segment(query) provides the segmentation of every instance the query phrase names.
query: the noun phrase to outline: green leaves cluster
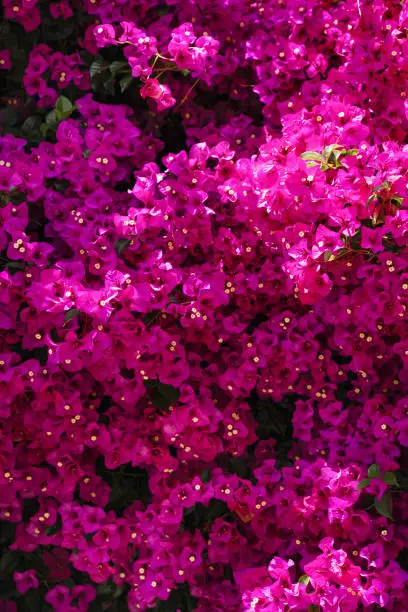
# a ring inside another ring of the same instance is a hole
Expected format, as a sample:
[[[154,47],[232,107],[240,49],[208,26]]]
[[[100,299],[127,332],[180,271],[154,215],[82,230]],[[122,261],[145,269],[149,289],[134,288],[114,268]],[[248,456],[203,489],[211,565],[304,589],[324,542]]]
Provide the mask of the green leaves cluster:
[[[362,490],[370,485],[373,479],[380,479],[389,486],[394,486],[399,487],[398,481],[396,476],[393,471],[388,471],[381,474],[378,464],[372,464],[368,469],[367,478],[361,480],[357,486],[357,490]],[[374,505],[378,513],[388,518],[392,519],[392,499],[390,493],[386,492],[380,500],[376,499],[375,498]]]
[[[118,81],[121,93],[125,92],[134,80],[129,68],[129,65],[127,61],[116,61],[110,62],[105,59],[99,54],[97,54],[89,68],[91,84],[94,91],[103,91],[109,95],[115,95],[115,85]]]
[[[361,490],[369,486],[373,479],[380,479],[384,481],[388,485],[398,486],[398,482],[394,472],[389,471],[382,474],[377,464],[372,464],[368,469],[367,475],[368,477],[360,482],[357,487],[357,490]]]
[[[388,204],[394,206],[398,209],[400,208],[404,198],[392,192],[392,184],[388,181],[384,181],[383,183],[373,188],[372,193],[365,204],[368,209],[372,204],[374,207],[374,212],[372,220],[373,226],[374,228],[377,224],[378,220],[384,221],[382,207]]]
[[[76,109],[76,106],[72,103],[70,99],[63,95],[61,95],[56,102],[55,108],[46,115],[45,122],[40,125],[40,130],[44,138],[55,135],[57,129],[60,122],[69,118]],[[30,117],[29,119],[34,119]]]
[[[308,167],[320,166],[321,171],[326,171],[330,169],[337,169],[346,167],[342,164],[343,157],[354,156],[358,155],[358,149],[346,149],[341,146],[343,145],[336,144],[326,146],[322,153],[319,153],[311,151],[307,151],[301,154],[301,158],[306,161],[307,168]]]
[[[20,119],[19,113],[13,107],[8,107],[0,110],[0,121],[5,131],[26,139],[30,145],[36,146],[43,140],[54,136],[60,122],[70,117],[76,109],[76,107],[67,96],[61,95],[57,100],[55,108],[45,115],[41,112],[37,112],[27,117],[22,124],[19,125]]]

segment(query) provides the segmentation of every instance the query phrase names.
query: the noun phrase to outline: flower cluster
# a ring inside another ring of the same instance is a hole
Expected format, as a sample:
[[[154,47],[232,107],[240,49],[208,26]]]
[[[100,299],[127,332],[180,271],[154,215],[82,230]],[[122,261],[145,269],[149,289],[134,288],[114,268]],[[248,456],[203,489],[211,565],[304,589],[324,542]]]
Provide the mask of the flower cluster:
[[[7,19],[15,19],[20,24],[21,24],[26,32],[30,32],[37,29],[40,25],[41,21],[41,15],[38,7],[36,6],[39,0],[3,0],[4,16]]]
[[[54,52],[48,45],[41,44],[35,46],[33,50],[31,51],[23,80],[24,87],[28,95],[37,97],[37,103],[38,107],[47,108],[55,105],[58,97],[58,90],[62,90],[72,84],[81,90],[86,91],[90,89],[90,84],[89,73],[83,65],[80,56],[78,52],[68,55],[58,51]],[[49,86],[49,81],[53,82],[54,86]]]
[[[142,77],[143,84],[140,93],[143,98],[151,98],[156,102],[158,111],[170,108],[176,103],[167,84],[160,83],[158,79],[152,76],[155,67],[157,76],[162,75],[168,71],[177,70],[191,72],[194,77],[205,77],[205,73],[209,71],[211,65],[208,61],[215,57],[219,48],[219,44],[212,36],[204,35],[197,38],[194,34],[194,28],[192,23],[185,23],[171,32],[171,41],[166,50],[170,57],[165,57],[158,52],[158,42],[154,36],[149,36],[132,22],[120,22],[120,33],[116,32],[114,26],[108,24],[95,26],[94,33],[97,47],[101,48],[111,45],[125,45],[124,54],[130,66],[132,77]]]
[[[31,0],[3,1],[8,27],[39,31],[30,44],[19,87],[0,116],[0,496],[1,543],[0,576],[5,585],[4,609],[90,610],[252,612],[387,610],[401,612],[408,609],[407,519],[408,399],[408,200],[407,5],[385,0],[366,3],[296,0],[166,2],[85,0],[42,7]],[[51,21],[70,32],[61,52],[40,32]],[[11,78],[22,60],[12,49],[0,51],[0,68]]]

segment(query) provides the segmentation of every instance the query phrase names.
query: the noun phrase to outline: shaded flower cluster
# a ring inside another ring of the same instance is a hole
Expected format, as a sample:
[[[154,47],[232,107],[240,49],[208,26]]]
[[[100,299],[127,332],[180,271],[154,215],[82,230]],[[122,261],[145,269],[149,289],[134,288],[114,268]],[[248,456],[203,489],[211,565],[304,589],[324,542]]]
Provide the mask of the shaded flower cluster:
[[[9,103],[19,117],[9,126],[4,112],[0,149],[0,519],[8,532],[5,562],[12,583],[4,609],[36,609],[27,597],[58,612],[112,609],[144,610],[233,612],[346,611],[380,608],[395,612],[408,610],[407,534],[408,386],[408,199],[407,6],[386,0],[364,3],[296,0],[163,2],[89,0],[53,3],[45,8],[35,1],[3,1],[5,18],[32,32],[53,20],[73,27],[63,51],[40,36],[33,42],[24,68],[23,87]],[[11,75],[20,58],[11,50],[0,50],[0,68]]]
[[[25,73],[23,80],[24,87],[28,95],[37,97],[37,106],[45,108],[55,105],[58,97],[58,90],[62,90],[68,87],[71,83],[80,89],[86,91],[90,88],[89,72],[82,64],[80,56],[78,52],[69,55],[65,55],[60,52],[53,52],[51,48],[43,43],[35,46],[29,57],[29,61]],[[51,81],[51,86],[48,85],[48,81]]]

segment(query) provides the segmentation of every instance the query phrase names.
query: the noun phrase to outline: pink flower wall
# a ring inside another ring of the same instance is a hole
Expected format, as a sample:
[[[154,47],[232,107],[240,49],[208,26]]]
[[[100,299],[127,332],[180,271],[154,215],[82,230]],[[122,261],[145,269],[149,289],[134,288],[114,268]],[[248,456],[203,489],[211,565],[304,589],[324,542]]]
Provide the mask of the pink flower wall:
[[[394,1],[314,0],[76,0],[68,1],[4,0],[0,31],[0,350],[0,611],[212,612],[344,612],[379,609],[401,612],[408,610],[408,312],[408,3]]]

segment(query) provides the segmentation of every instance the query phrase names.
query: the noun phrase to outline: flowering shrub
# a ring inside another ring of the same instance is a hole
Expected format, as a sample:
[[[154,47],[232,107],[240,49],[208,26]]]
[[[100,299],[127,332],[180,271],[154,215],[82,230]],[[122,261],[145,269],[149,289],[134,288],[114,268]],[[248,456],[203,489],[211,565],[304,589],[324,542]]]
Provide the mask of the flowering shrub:
[[[364,2],[325,0],[198,1],[4,0],[0,28],[0,67],[3,77],[0,149],[0,542],[1,610],[211,612],[407,610],[408,372],[408,143],[407,60],[408,4],[387,0]]]

